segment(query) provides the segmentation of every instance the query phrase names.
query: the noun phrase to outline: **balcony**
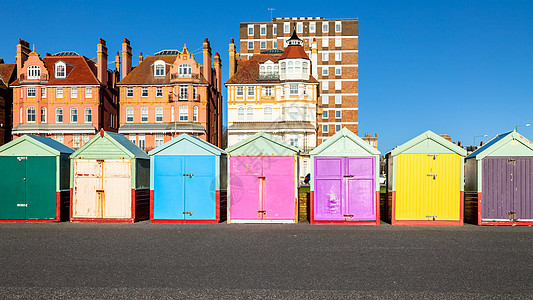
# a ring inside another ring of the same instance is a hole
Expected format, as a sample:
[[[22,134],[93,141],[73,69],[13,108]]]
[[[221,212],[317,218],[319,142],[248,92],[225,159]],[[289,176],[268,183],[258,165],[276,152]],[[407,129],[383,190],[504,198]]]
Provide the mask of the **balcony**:
[[[185,82],[196,81],[200,80],[200,74],[178,74],[172,73],[174,74],[170,74],[170,77],[171,81],[176,82]]]
[[[179,94],[179,101],[188,101],[188,94]]]
[[[45,82],[49,80],[49,76],[46,74],[41,74],[40,76],[36,77],[34,77],[28,78],[26,74],[21,74],[20,77],[20,81],[32,81]]]
[[[279,76],[277,72],[266,73],[266,72],[264,73],[259,73],[258,78],[258,80],[271,81],[275,81],[279,80]]]

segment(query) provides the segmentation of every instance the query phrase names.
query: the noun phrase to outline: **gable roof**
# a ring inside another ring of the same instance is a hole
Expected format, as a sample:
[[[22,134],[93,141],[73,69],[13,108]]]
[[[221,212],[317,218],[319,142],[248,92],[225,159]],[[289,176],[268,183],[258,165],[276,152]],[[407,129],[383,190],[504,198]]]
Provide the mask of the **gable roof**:
[[[220,155],[226,152],[223,150],[197,137],[195,137],[185,133],[183,133],[177,137],[154,149],[148,152],[149,155],[152,156],[161,152],[185,140],[190,142],[207,151],[215,155]]]
[[[130,158],[134,158],[149,159],[149,157],[144,151],[134,144],[127,138],[122,134],[104,131],[100,131],[99,133],[72,154],[70,157],[74,158],[80,155],[94,144],[101,139],[106,139],[112,142],[114,146],[121,150],[125,153],[129,154]]]
[[[122,85],[152,85],[171,84],[170,71],[175,60],[177,56],[162,56],[149,56],[144,59],[141,63],[131,70],[132,71],[117,84]],[[161,60],[165,62],[165,76],[154,76],[153,65],[157,60]],[[207,81],[200,71],[200,83],[207,83]]]
[[[19,144],[24,143],[29,143],[51,154],[58,155],[63,153],[70,154],[74,152],[74,150],[61,143],[58,142],[50,138],[43,137],[32,135],[24,135],[20,137],[5,144],[0,147],[0,153],[1,153]]]
[[[267,156],[284,155],[291,153],[291,155],[299,152],[298,148],[286,143],[283,141],[271,135],[264,132],[259,132],[229,147],[225,151],[229,154],[236,153],[236,155],[263,155]],[[259,145],[259,147],[254,147],[253,144]],[[264,147],[267,144],[269,148]],[[265,143],[265,145],[261,145],[261,143]]]
[[[46,69],[47,69],[50,77],[47,83],[49,85],[101,85],[97,77],[97,67],[93,61],[84,56],[79,55],[73,56],[62,56],[46,55],[42,60]],[[55,78],[55,64],[60,61],[64,62],[66,66],[66,78]],[[20,83],[18,79],[12,85],[19,85]]]
[[[441,146],[447,149],[452,152],[456,153],[462,156],[466,156],[467,153],[466,150],[460,147],[438,135],[428,130],[420,135],[405,143],[395,148],[389,152],[393,156],[397,155],[407,151],[412,148],[427,140],[431,140]]]
[[[12,64],[0,63],[0,84],[5,85],[3,86],[7,87],[15,80],[16,74],[16,64]]]
[[[318,155],[336,143],[337,143],[342,139],[348,139],[352,141],[370,154],[375,155],[379,155],[382,153],[370,145],[348,129],[345,127],[339,131],[329,138],[324,142],[310,152],[310,155]]]
[[[487,143],[466,157],[469,158],[475,158],[479,160],[484,158],[497,149],[503,146],[512,140],[515,140],[521,143],[528,148],[533,152],[533,143],[515,131],[508,132],[498,135],[492,139]]]

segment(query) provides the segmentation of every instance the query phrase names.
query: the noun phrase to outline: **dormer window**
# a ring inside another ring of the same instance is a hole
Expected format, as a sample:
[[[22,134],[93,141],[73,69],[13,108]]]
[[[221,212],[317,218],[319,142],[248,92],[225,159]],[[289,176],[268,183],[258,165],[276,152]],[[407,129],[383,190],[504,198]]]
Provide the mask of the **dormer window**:
[[[58,78],[66,78],[66,67],[65,63],[60,61],[55,64],[55,77]]]
[[[279,76],[278,75],[278,65],[269,60],[269,61],[266,62],[260,65],[259,70],[259,80],[277,80]]]
[[[39,66],[31,65],[33,66],[29,66],[27,70],[27,78],[30,79],[40,79],[40,68]]]
[[[154,76],[165,76],[165,62],[161,60],[159,60],[154,63]]]
[[[191,65],[187,64],[181,64],[178,69],[179,74],[179,78],[191,78]]]

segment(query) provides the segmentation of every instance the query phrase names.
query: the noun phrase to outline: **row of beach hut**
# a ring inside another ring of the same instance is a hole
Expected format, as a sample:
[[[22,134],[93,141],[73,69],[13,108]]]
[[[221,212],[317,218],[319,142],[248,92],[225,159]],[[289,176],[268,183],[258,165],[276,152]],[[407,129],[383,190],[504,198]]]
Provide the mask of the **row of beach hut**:
[[[198,138],[183,134],[146,154],[121,134],[102,131],[77,151],[49,138],[26,135],[0,147],[0,222],[56,221],[69,220],[73,222],[132,222],[149,219],[153,222],[212,223],[227,219],[228,223],[296,223],[298,219],[298,149],[266,133],[258,133],[230,147],[224,151]],[[380,218],[387,219],[394,225],[462,225],[466,218],[480,225],[495,224],[533,225],[533,144],[515,131],[500,135],[468,156],[465,150],[430,131],[424,133],[387,153],[387,193],[381,197],[379,180],[380,152],[345,128],[311,151],[310,210],[310,224],[380,224]]]

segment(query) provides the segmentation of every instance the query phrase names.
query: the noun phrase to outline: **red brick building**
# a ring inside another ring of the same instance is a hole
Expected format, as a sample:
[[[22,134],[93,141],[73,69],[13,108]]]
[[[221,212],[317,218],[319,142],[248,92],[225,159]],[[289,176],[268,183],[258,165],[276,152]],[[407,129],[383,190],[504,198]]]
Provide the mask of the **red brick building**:
[[[16,78],[16,64],[8,64],[4,63],[3,59],[0,59],[0,145],[3,145],[11,140],[12,114],[12,105],[13,93],[10,84],[14,82]]]
[[[148,151],[163,144],[177,135],[184,133],[196,136],[222,148],[222,110],[221,79],[221,63],[219,54],[212,55],[210,43],[206,37],[203,44],[202,59],[202,64],[188,50],[185,45],[181,51],[175,50],[164,50],[156,53],[152,56],[142,57],[142,52],[137,66],[131,69],[131,49],[130,42],[125,38],[122,49],[122,79],[119,83],[120,89],[120,125],[119,132],[125,135],[142,149]]]
[[[116,85],[120,72],[107,70],[107,50],[105,41],[101,38],[97,46],[97,58],[89,58],[73,52],[62,52],[52,55],[47,53],[42,59],[35,50],[31,51],[28,42],[19,39],[16,59],[17,71],[16,80],[13,84],[13,139],[25,134],[31,134],[51,137],[60,142],[75,149],[80,147],[102,128],[107,131],[118,131],[118,91]]]

